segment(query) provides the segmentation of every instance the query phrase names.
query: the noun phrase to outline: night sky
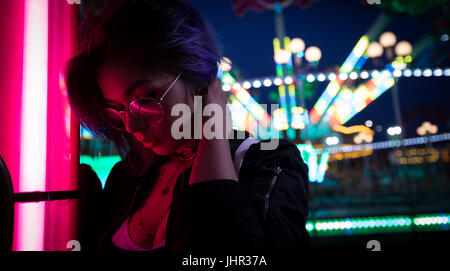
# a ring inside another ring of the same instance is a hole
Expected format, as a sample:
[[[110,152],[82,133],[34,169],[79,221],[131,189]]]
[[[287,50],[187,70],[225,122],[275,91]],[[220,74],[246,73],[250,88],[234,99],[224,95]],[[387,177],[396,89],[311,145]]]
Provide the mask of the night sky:
[[[307,47],[313,45],[319,47],[322,52],[322,58],[318,67],[318,71],[325,71],[330,68],[341,65],[361,36],[365,34],[381,12],[378,8],[366,8],[357,1],[331,1],[322,0],[303,10],[294,4],[284,10],[286,33],[290,38],[299,37],[305,41]],[[238,17],[234,12],[230,0],[190,0],[189,3],[197,9],[213,26],[223,47],[223,53],[232,60],[234,68],[238,68],[244,80],[258,77],[275,75],[275,64],[273,60],[272,40],[275,36],[274,17],[273,11],[269,10],[261,13],[249,11],[242,17]],[[415,130],[425,119],[439,125],[439,132],[449,132],[449,77],[401,77],[399,83],[399,90],[400,104],[403,120],[407,121],[406,130],[406,137],[417,137]],[[426,34],[431,32],[436,26],[436,13],[434,9],[418,17],[402,14],[396,15],[384,30],[393,31],[397,37],[397,41],[406,40],[413,44]],[[394,124],[394,117],[391,92],[388,90],[357,115],[344,125],[351,125],[362,124],[369,119],[376,125],[381,124],[383,128],[382,132],[376,134],[376,140],[386,140],[386,128]],[[433,48],[425,52],[417,66],[422,67],[448,67],[449,42],[442,42],[438,37],[436,45],[444,48],[444,52],[447,56],[444,62],[431,61],[429,56],[433,52]],[[313,99],[307,100],[307,106],[310,110],[327,85],[328,81],[318,83]],[[271,103],[265,99],[267,92],[275,89],[262,87],[257,90],[261,95],[260,103]],[[370,58],[364,68],[370,68]]]

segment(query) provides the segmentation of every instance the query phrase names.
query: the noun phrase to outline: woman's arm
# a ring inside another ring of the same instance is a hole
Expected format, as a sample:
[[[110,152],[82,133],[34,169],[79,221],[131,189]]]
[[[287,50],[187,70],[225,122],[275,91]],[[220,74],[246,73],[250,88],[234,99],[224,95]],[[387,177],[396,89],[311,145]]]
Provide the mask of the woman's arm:
[[[196,157],[192,169],[189,184],[193,184],[218,179],[227,179],[236,181],[238,180],[231,157],[229,143],[228,139],[212,139],[210,140],[202,139],[198,145]]]
[[[192,184],[219,179],[226,179],[238,181],[230,153],[229,141],[226,137],[231,131],[231,127],[227,127],[226,122],[231,123],[231,117],[228,110],[227,111],[226,99],[223,93],[220,81],[218,79],[214,79],[209,85],[207,94],[204,98],[204,105],[213,104],[219,105],[222,110],[223,119],[221,119],[222,123],[215,123],[216,129],[218,125],[222,126],[222,133],[219,138],[208,139],[203,136],[198,145],[196,156],[192,169],[189,183]]]

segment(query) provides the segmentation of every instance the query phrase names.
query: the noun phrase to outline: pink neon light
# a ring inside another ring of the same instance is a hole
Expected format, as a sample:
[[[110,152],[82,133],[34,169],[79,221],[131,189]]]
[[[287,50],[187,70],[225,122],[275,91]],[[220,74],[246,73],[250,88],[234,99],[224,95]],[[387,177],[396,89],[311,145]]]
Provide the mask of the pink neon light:
[[[46,180],[46,151],[47,129],[47,98],[48,34],[48,0],[25,0],[24,51],[22,108],[20,166],[19,192],[34,191],[44,191]],[[16,223],[15,250],[43,250],[45,203],[28,203],[18,205]]]
[[[39,251],[43,250],[43,234],[44,218],[45,208],[46,202],[32,202],[30,203],[16,203],[15,206],[15,222],[17,233],[16,240],[14,244],[13,250],[20,251]]]
[[[49,61],[48,68],[47,133],[47,159],[46,182],[46,191],[77,190],[77,181],[76,170],[79,163],[78,149],[79,131],[79,125],[71,112],[62,73],[66,61],[72,57],[76,51],[77,25],[77,5],[70,5],[65,1],[49,1],[48,23],[49,27],[48,50],[48,57]],[[77,200],[59,200],[47,202],[45,212],[44,250],[56,251],[67,250],[67,241],[76,240],[77,226]]]

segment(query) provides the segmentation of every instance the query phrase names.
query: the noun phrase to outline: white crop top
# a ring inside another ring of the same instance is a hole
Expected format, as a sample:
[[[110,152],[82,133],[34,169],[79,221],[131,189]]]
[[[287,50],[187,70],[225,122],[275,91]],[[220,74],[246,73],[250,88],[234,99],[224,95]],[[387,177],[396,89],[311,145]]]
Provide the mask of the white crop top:
[[[128,231],[128,224],[129,218],[127,218],[117,231],[115,233],[112,238],[112,241],[114,245],[122,249],[132,251],[148,251],[156,249],[165,246],[165,240],[163,240],[155,246],[154,247],[145,249],[136,244],[131,238]]]

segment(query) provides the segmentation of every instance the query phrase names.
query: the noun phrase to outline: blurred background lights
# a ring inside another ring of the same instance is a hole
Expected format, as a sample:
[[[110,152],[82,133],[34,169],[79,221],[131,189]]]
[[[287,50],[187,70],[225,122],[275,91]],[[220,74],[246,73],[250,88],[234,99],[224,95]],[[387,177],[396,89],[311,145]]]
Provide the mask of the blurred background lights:
[[[382,46],[386,48],[386,47],[390,47],[394,46],[397,40],[395,34],[389,31],[386,31],[379,37],[379,41]]]
[[[387,78],[391,76],[391,72],[388,70],[383,70],[381,73],[383,77]]]
[[[432,124],[428,121],[425,121],[418,127],[416,131],[418,135],[423,136],[429,134],[435,134],[438,132],[438,128],[437,125]]]
[[[430,69],[425,69],[423,72],[423,76],[428,77],[430,77],[432,74],[432,70]]]
[[[282,84],[283,81],[281,80],[283,79],[277,78],[275,79],[274,80],[274,84],[278,86]]]
[[[395,47],[395,53],[399,56],[405,56],[410,55],[412,51],[412,47],[410,43],[407,41],[399,41]]]
[[[403,72],[403,76],[408,77],[410,77],[412,75],[412,71],[409,69],[405,69]]]
[[[290,43],[290,47],[292,52],[295,53],[301,52],[305,50],[305,44],[303,40],[299,38],[293,38]]]
[[[305,52],[305,59],[309,62],[315,62],[320,60],[322,56],[322,52],[321,51],[318,47],[314,46],[310,46],[312,47],[308,47]]]
[[[373,126],[373,122],[371,120],[367,120],[365,123],[365,126],[369,127],[369,128]]]
[[[394,127],[389,127],[387,130],[387,132],[390,136],[399,135],[401,134],[402,130],[400,126],[392,126]]]
[[[371,58],[376,58],[382,56],[383,52],[383,47],[377,42],[375,41],[370,43],[367,49],[367,55]]]
[[[313,82],[315,79],[314,75],[310,74],[308,76],[307,74],[306,80],[309,82]]]
[[[335,136],[330,136],[332,137],[327,137],[325,141],[327,145],[331,146],[333,145],[337,145],[339,142],[339,138]]]
[[[435,76],[439,76],[438,77],[443,75],[443,73],[442,69],[438,69],[440,68],[436,69],[433,71],[433,75]]]
[[[326,80],[326,78],[325,74],[321,73],[318,75],[317,76],[317,80],[321,82]]]
[[[238,90],[240,89],[241,85],[238,83],[234,83],[232,86],[233,89]]]
[[[242,84],[243,88],[247,89],[251,88],[251,83],[247,81],[246,81]]]
[[[277,64],[284,64],[288,63],[290,58],[291,58],[291,54],[287,51],[283,49],[279,49],[275,55],[274,54],[274,59]]]
[[[293,83],[293,78],[289,76],[287,77],[286,77],[284,81],[286,85],[287,83],[288,85]]]
[[[378,78],[380,74],[380,72],[376,70],[375,70],[371,72],[371,76],[374,78]]]
[[[393,73],[394,77],[401,77],[402,75],[402,74],[401,70],[396,69],[396,71],[395,69]]]
[[[261,87],[261,82],[259,80],[255,80],[255,82],[254,80],[252,84],[254,88],[258,88]]]
[[[346,73],[340,73],[339,75],[339,79],[342,80],[346,80],[348,77]]]
[[[328,80],[332,81],[336,79],[336,74],[335,73],[331,73],[329,74],[328,75]]]
[[[367,71],[363,71],[360,73],[360,77],[363,79],[367,79],[369,77],[369,73]]]
[[[226,57],[223,57],[220,62],[219,67],[221,70],[225,72],[229,72],[230,71],[232,67],[232,63],[230,59]]]
[[[373,140],[373,136],[365,133],[364,132],[360,132],[355,136],[353,140],[355,144],[367,143],[371,143]]]

